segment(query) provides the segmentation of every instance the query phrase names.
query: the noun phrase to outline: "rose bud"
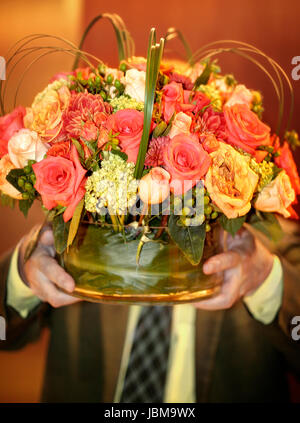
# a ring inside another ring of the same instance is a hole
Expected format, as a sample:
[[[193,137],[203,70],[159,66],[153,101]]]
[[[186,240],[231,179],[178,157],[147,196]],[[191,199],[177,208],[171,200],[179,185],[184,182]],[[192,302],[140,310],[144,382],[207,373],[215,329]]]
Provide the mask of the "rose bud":
[[[151,169],[149,173],[144,176],[140,181],[139,186],[139,194],[142,201],[146,204],[158,204],[162,202],[169,196],[170,190],[169,182],[170,178],[170,175],[167,171],[160,167],[156,167]]]

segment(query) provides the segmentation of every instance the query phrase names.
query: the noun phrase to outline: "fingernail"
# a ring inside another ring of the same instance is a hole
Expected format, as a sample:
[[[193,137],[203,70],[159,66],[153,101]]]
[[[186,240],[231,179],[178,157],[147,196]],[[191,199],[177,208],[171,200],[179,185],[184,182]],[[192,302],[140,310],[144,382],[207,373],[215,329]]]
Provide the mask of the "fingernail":
[[[208,273],[212,272],[213,268],[213,266],[209,263],[205,264],[204,263],[203,269],[204,273]]]
[[[69,292],[72,292],[74,289],[75,288],[74,283],[73,281],[67,281],[69,282],[65,282],[64,287],[65,285],[65,289]]]

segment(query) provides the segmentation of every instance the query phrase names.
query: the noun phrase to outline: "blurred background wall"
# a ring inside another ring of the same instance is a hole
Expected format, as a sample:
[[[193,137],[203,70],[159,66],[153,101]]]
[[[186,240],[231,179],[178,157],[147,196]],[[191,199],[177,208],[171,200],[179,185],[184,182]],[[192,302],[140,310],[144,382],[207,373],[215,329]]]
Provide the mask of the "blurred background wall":
[[[150,2],[135,0],[111,0],[107,2],[95,0],[0,0],[0,55],[5,56],[9,47],[21,38],[32,33],[46,33],[61,36],[77,44],[84,28],[95,15],[104,12],[118,13],[124,20],[136,43],[136,55],[145,55],[149,30],[155,25],[159,36],[163,35],[170,26],[176,27],[182,31],[194,50],[207,43],[220,39],[235,39],[253,44],[276,60],[290,77],[293,67],[291,62],[293,57],[300,56],[300,38],[299,34],[300,8],[300,0],[246,0],[212,0],[204,2],[187,0],[154,0]],[[41,384],[49,332],[45,331],[40,341],[27,347],[21,351],[12,353],[0,352],[0,401],[38,401]],[[247,61],[233,55],[223,56],[219,58],[224,72],[234,73],[237,79],[252,88],[263,90],[266,109],[263,119],[275,128],[277,116],[277,101],[271,84],[262,72]],[[34,66],[25,79],[17,100],[17,104],[30,105],[35,94],[45,86],[52,75],[58,71],[67,70],[71,67],[72,58],[63,54],[50,55]],[[0,253],[13,246],[31,226],[43,218],[38,205],[31,209],[27,220],[16,210],[12,211],[7,208],[0,208]],[[94,54],[110,65],[117,65],[117,54],[113,31],[109,23],[100,20],[87,38],[84,49]],[[295,109],[292,127],[300,131],[300,81],[291,80],[295,94]],[[167,47],[167,56],[183,57],[183,50],[178,41],[172,41]],[[22,74],[21,69],[12,79],[12,88]]]

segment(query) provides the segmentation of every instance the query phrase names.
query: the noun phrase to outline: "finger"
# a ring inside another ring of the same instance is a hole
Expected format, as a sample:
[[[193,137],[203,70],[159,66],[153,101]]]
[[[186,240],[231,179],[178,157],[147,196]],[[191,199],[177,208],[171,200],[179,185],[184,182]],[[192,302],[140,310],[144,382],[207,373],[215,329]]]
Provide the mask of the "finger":
[[[27,264],[30,266],[35,266],[39,272],[46,276],[48,280],[52,282],[59,287],[60,287],[69,292],[73,291],[75,287],[75,283],[73,278],[59,265],[55,259],[51,257],[47,254],[41,251],[40,253],[33,257],[32,256],[32,260]]]
[[[195,303],[195,307],[200,309],[207,310],[216,310],[227,309],[233,306],[235,302],[239,299],[240,285],[239,276],[238,278],[237,274],[232,272],[230,276],[229,280],[224,282],[221,287],[220,293],[210,299],[202,300],[197,303]]]
[[[55,308],[73,304],[82,301],[78,298],[73,296],[68,295],[65,293],[59,290],[52,282],[48,280],[44,280],[42,284],[42,292],[41,294],[44,300],[48,302],[51,306]]]
[[[47,246],[54,245],[54,236],[51,227],[48,226],[43,228],[40,234],[39,242],[42,244]]]
[[[220,254],[210,257],[203,265],[203,272],[206,274],[211,274],[224,271],[225,270],[232,268],[236,266],[240,263],[241,259],[240,255],[237,252],[233,251],[227,251],[229,252],[221,253]]]

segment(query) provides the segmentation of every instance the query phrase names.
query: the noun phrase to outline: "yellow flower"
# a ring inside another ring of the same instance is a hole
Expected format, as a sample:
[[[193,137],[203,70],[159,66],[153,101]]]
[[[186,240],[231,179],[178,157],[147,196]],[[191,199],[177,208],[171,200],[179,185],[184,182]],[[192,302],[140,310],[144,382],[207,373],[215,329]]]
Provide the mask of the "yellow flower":
[[[231,146],[221,142],[218,150],[210,154],[212,161],[211,166],[206,175],[205,180],[205,185],[209,193],[212,200],[228,218],[234,218],[245,215],[251,209],[251,201],[258,182],[258,176],[249,166],[249,158],[240,154]]]
[[[60,133],[63,112],[68,106],[70,98],[70,92],[68,88],[65,84],[65,81],[60,80],[54,82],[46,87],[47,88],[36,96],[31,107],[26,109],[26,114],[24,118],[24,123],[25,127],[36,132],[44,141],[50,141],[56,137]]]
[[[286,218],[290,217],[290,212],[286,209],[295,201],[295,192],[292,187],[289,177],[283,169],[279,174],[274,180],[267,185],[263,189],[258,196],[254,206],[258,210],[268,212],[274,212],[282,214]]]

